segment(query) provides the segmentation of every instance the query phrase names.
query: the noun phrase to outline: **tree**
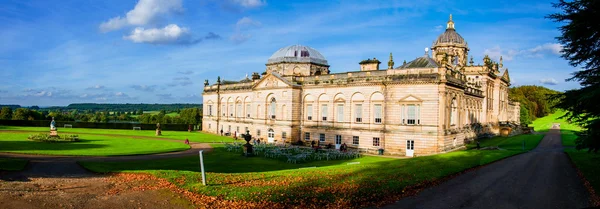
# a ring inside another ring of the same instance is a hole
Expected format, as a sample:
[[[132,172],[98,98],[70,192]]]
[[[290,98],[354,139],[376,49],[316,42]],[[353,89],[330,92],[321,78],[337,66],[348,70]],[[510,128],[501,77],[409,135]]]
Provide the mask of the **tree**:
[[[521,124],[531,124],[531,121],[529,115],[529,111],[525,105],[521,104],[520,111],[520,120]]]
[[[2,109],[0,111],[0,119],[5,120],[10,120],[12,119],[13,111],[12,113],[12,108],[8,107],[2,107]]]
[[[27,120],[29,117],[29,109],[23,108],[20,108],[16,109],[13,115],[13,120]]]
[[[560,102],[555,106],[567,110],[565,117],[583,126],[584,131],[578,133],[577,148],[582,149],[588,148],[588,151],[598,152],[600,149],[600,101],[600,68],[600,17],[600,1],[594,0],[577,0],[570,2],[561,0],[553,6],[563,11],[546,16],[556,22],[563,23],[559,28],[562,34],[557,39],[563,46],[562,53],[562,57],[569,61],[570,66],[583,68],[575,73],[568,81],[578,81],[582,87],[578,89],[569,90],[560,95],[555,97]]]

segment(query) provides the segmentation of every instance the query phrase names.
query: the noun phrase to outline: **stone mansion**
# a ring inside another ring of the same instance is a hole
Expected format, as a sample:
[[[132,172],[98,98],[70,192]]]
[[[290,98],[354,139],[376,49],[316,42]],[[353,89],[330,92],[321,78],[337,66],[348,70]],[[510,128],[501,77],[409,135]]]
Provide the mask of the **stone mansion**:
[[[499,62],[493,61],[486,54],[481,65],[475,65],[472,57],[468,56],[469,48],[467,42],[456,32],[451,15],[446,30],[434,41],[430,51],[426,50],[424,55],[396,67],[391,52],[385,69],[380,69],[381,62],[376,58],[360,61],[360,71],[330,73],[328,62],[322,54],[308,46],[295,45],[281,48],[268,59],[265,73],[253,73],[251,77],[240,81],[227,81],[218,79],[216,83],[211,85],[206,80],[203,95],[203,117],[202,128],[205,132],[216,133],[242,134],[249,130],[253,137],[269,143],[287,143],[300,140],[331,144],[338,148],[342,144],[368,152],[384,149],[385,154],[414,156],[432,154],[463,148],[466,141],[472,140],[483,134],[498,134],[501,128],[509,124],[519,124],[520,105],[507,99],[510,82],[508,69],[503,66],[501,56]]]

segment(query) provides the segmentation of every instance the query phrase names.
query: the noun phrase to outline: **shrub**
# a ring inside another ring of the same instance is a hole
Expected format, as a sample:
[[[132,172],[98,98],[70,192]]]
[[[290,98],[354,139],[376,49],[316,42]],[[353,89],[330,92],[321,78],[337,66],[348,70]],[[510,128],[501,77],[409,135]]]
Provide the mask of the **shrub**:
[[[29,136],[28,139],[33,141],[44,142],[74,142],[79,141],[79,139],[78,135],[64,135],[50,136],[49,134],[45,133],[41,133],[37,134],[34,134]]]

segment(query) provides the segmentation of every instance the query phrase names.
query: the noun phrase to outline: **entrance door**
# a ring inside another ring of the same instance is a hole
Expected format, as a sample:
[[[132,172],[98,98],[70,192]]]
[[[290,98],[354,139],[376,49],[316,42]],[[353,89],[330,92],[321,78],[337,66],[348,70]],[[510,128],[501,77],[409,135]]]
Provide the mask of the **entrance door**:
[[[414,140],[407,140],[406,155],[406,156],[413,157],[414,155]]]
[[[273,129],[269,129],[268,132],[268,143],[274,143],[274,131]]]
[[[342,136],[340,135],[336,135],[335,140],[335,147],[336,149],[340,149],[342,141]]]

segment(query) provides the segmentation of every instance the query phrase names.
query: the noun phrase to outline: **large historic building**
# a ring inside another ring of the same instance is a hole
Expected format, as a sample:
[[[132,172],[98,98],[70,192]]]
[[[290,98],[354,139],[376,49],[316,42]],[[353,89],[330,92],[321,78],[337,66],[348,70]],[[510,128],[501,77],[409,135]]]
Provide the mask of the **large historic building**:
[[[485,55],[482,65],[475,65],[472,57],[468,56],[469,48],[467,43],[455,30],[451,15],[446,30],[433,43],[430,50],[420,57],[396,67],[391,53],[385,69],[380,69],[381,62],[376,58],[360,61],[360,71],[330,73],[328,60],[316,50],[306,46],[294,45],[279,49],[267,60],[265,73],[253,73],[251,77],[240,81],[226,81],[218,79],[217,83],[210,85],[206,80],[203,95],[203,130],[212,133],[241,134],[249,130],[253,136],[269,143],[280,143],[300,140],[313,141],[339,146],[343,143],[370,153],[384,148],[386,154],[412,156],[439,153],[464,147],[464,143],[486,133],[498,134],[503,125],[519,123],[519,104],[508,100],[510,81],[508,70],[502,65],[502,57],[497,63]]]

